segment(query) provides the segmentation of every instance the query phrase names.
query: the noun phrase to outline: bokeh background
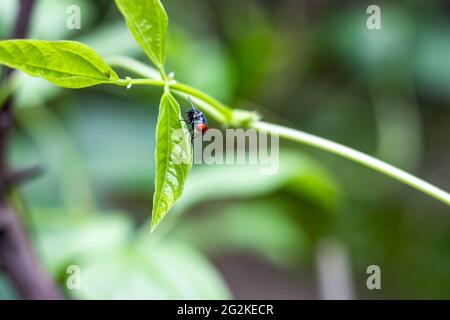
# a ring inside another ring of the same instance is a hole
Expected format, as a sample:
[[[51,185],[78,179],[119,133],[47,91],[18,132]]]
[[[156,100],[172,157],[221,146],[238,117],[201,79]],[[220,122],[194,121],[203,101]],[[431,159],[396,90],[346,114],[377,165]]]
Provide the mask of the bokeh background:
[[[59,89],[40,79],[25,76],[16,94],[16,122],[10,159],[15,168],[42,165],[45,173],[16,192],[22,218],[42,263],[69,298],[214,299],[218,298],[293,299],[350,298],[359,299],[450,298],[450,207],[371,170],[312,148],[282,141],[280,173],[274,176],[260,176],[257,166],[195,165],[183,197],[155,233],[150,234],[149,223],[154,180],[154,137],[160,88],[98,86],[83,90]],[[450,191],[450,7],[448,1],[409,1],[252,0],[163,1],[170,18],[167,69],[175,71],[175,79],[198,87],[233,107],[258,110],[266,120],[301,129],[365,151]],[[85,42],[105,57],[121,54],[150,63],[132,37],[112,1],[64,0],[38,0],[29,37],[48,40],[69,39]],[[19,1],[0,0],[0,39],[8,39]],[[382,30],[369,31],[366,26],[368,4],[379,4],[382,16]],[[75,4],[81,7],[81,30],[66,29],[67,6]],[[81,290],[67,290],[67,266],[78,265],[82,271]],[[381,290],[367,290],[367,266],[378,265],[381,269]],[[0,299],[18,298],[5,275],[0,272]],[[121,77],[131,75],[119,69]]]

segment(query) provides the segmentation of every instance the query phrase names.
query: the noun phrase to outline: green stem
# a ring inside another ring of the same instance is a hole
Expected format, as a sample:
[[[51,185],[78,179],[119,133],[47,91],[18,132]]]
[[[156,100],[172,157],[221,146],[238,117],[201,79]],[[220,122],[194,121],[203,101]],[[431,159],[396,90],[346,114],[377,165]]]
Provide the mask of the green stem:
[[[130,79],[120,79],[117,81],[113,83],[120,86],[137,85],[141,85],[160,86],[165,86],[166,82],[161,80],[151,79],[134,79],[128,78]]]
[[[382,173],[416,189],[450,206],[450,194],[447,192],[415,176],[375,158],[361,152],[337,143],[311,134],[281,126],[261,121],[253,120],[246,125],[252,127],[258,130],[278,135],[286,139],[306,144],[317,148],[346,158]],[[207,94],[195,88],[173,81],[163,81],[157,70],[156,70],[133,59],[124,57],[116,57],[113,61],[116,66],[119,66],[151,79],[138,79],[118,80],[117,85],[140,84],[162,86],[169,84],[170,89],[176,93],[185,97],[189,95],[197,103],[208,113],[225,125],[244,123],[238,119],[234,119],[240,116],[239,112],[228,107]],[[248,113],[243,115],[247,120],[251,119],[252,115]]]
[[[343,157],[351,160],[382,173],[395,179],[445,203],[450,206],[450,194],[443,190],[415,176],[375,158],[361,152],[335,142],[307,133],[298,130],[287,128],[282,126],[260,121],[253,122],[252,127],[258,130],[278,135],[286,139],[306,144],[323,150]]]
[[[221,123],[226,126],[230,124],[232,119],[232,109],[224,105],[215,99],[199,90],[189,86],[179,83],[170,84],[170,88],[176,93],[186,98],[189,96],[193,99],[195,103],[199,104],[202,108],[205,111],[212,116]]]
[[[171,89],[183,92],[183,93],[190,94],[195,97],[196,97],[213,106],[217,109],[222,113],[224,114],[228,114],[231,116],[232,113],[231,108],[228,107],[209,95],[197,89],[181,83],[175,83],[171,85]]]
[[[174,91],[177,94],[185,98],[189,95],[197,103],[208,113],[221,123],[227,125],[231,122],[232,114],[232,109],[224,105],[220,102],[207,94],[195,88],[173,81],[168,80],[170,89]],[[121,56],[113,56],[106,59],[106,62],[111,66],[121,68],[148,79],[131,79],[133,80],[122,79],[115,83],[116,85],[127,86],[131,81],[131,84],[142,85],[148,85],[165,86],[165,81],[162,80],[160,72],[156,69],[132,58]]]

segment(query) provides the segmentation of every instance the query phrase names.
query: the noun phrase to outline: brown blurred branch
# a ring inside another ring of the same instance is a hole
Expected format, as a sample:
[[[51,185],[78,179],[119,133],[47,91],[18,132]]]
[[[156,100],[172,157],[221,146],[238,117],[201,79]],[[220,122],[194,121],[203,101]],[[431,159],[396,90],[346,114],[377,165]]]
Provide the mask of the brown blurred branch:
[[[38,166],[33,166],[17,171],[8,172],[1,176],[0,177],[0,194],[5,194],[10,191],[14,188],[35,178],[40,175],[43,171],[42,167]]]
[[[8,189],[15,186],[20,182],[32,176],[35,172],[25,171],[17,173],[11,173],[8,164],[8,149],[13,122],[13,98],[10,96],[0,108],[0,220],[0,262],[18,293],[24,299],[58,299],[62,298],[56,286],[46,274],[39,264],[19,218],[13,211],[12,207],[8,204],[6,198]],[[12,38],[24,38],[27,32],[33,7],[35,2],[34,0],[21,0],[21,4]],[[8,68],[3,78],[5,84],[9,79],[13,71]]]
[[[0,260],[11,282],[14,286],[16,290],[23,299],[60,299],[61,295],[55,285],[45,273],[39,264],[23,228],[22,224],[17,215],[12,211],[3,198],[0,202]]]

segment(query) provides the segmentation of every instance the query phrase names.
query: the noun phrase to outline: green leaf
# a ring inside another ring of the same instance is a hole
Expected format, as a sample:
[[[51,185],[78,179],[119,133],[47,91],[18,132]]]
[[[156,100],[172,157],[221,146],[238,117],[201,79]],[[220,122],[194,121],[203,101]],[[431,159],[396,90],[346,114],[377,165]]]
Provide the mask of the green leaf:
[[[76,299],[160,299],[164,300],[177,299],[231,299],[230,293],[219,273],[204,256],[193,247],[180,242],[168,240],[153,246],[151,241],[147,238],[128,242],[120,248],[109,251],[104,251],[101,257],[78,259],[72,263],[79,265],[82,271],[82,284],[80,290],[70,290],[69,294]]]
[[[162,243],[155,243],[154,238],[145,230],[137,230],[133,228],[133,221],[127,212],[95,212],[74,209],[33,207],[33,213],[36,218],[36,232],[35,237],[39,256],[47,270],[63,286],[72,275],[68,272],[68,265],[79,265],[82,274],[81,287],[77,290],[66,291],[70,298],[79,299],[230,299],[230,294],[220,275],[206,257],[194,247],[183,242],[168,239]],[[0,298],[15,298],[14,294],[5,283],[0,272]]]
[[[52,41],[30,40],[7,40],[5,41],[0,41],[0,63],[9,67],[18,69],[31,75],[41,77],[58,86],[69,88],[81,88],[103,83],[110,83],[118,80],[119,78],[115,72],[102,59],[93,49],[81,43],[73,41]]]
[[[166,51],[166,37],[168,25],[168,18],[163,6],[159,0],[116,0],[116,4],[123,15],[131,32],[136,40],[145,51],[148,56],[158,68],[162,71],[164,67]]]
[[[164,217],[181,195],[187,178],[192,166],[192,149],[190,140],[190,136],[185,124],[181,119],[180,106],[173,96],[169,93],[165,93],[162,97],[159,110],[158,122],[156,132],[156,167],[155,190],[153,201],[153,209],[151,227],[153,231],[158,224]]]
[[[204,210],[215,213],[210,215],[206,215],[200,219],[188,219],[177,225],[177,229],[173,234],[176,239],[183,243],[190,244],[208,254],[221,256],[221,253],[244,252],[256,254],[284,267],[292,267],[294,262],[298,262],[298,258],[305,257],[307,253],[308,238],[301,221],[296,216],[309,210],[293,201],[291,202],[286,199],[275,200],[275,197],[266,197],[253,200],[232,202],[227,205],[222,204],[215,206],[209,206]],[[281,233],[275,230],[282,230]]]
[[[98,256],[99,252],[105,253],[109,251],[118,251],[124,244],[128,242],[133,231],[133,223],[129,218],[129,214],[114,211],[96,212],[73,209],[38,207],[33,207],[33,211],[36,216],[36,239],[39,239],[39,255],[46,269],[55,274],[60,274],[66,270],[67,263],[80,259],[81,256],[86,259],[91,260]]]

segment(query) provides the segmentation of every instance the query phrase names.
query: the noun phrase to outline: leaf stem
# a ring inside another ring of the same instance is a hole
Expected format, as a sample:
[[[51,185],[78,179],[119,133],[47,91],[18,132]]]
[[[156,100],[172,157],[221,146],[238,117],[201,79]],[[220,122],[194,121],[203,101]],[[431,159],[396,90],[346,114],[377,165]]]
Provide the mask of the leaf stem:
[[[130,78],[126,79],[120,79],[113,83],[120,86],[122,86],[137,85],[144,85],[159,86],[164,87],[166,84],[166,82],[162,80],[150,79],[133,79]]]
[[[329,140],[304,132],[274,124],[260,121],[256,121],[251,125],[255,129],[277,135],[286,139],[306,144],[317,148],[343,157],[375,170],[397,180],[418,190],[450,206],[450,194],[443,190],[415,176],[373,157],[351,148]]]
[[[232,112],[231,108],[228,107],[209,95],[197,89],[181,83],[175,83],[170,86],[174,90],[180,91],[185,93],[190,94],[202,100],[218,109],[221,113],[228,114],[231,116]]]
[[[415,176],[373,157],[351,148],[340,144],[308,133],[278,125],[256,120],[252,120],[246,126],[252,127],[258,130],[276,134],[286,139],[306,144],[331,153],[341,156],[384,174],[416,189],[450,206],[450,194],[443,190]],[[169,83],[169,88],[179,95],[184,97],[189,96],[207,112],[224,125],[240,123],[234,119],[240,115],[236,109],[232,109],[205,93],[197,89],[190,86],[173,81]],[[166,86],[167,82],[162,80],[157,70],[131,58],[123,57],[110,58],[109,63],[125,68],[142,76],[152,78],[150,79],[141,79],[119,80],[117,84],[126,86],[130,83],[135,84]]]
[[[218,121],[227,126],[231,122],[232,114],[232,109],[226,106],[217,100],[205,93],[197,89],[184,84],[178,83],[173,80],[168,82],[170,88],[175,93],[185,98],[189,96],[197,103],[201,105],[203,109],[214,117]],[[132,79],[131,83],[139,85],[140,84],[148,85],[165,86],[165,82],[162,78],[161,73],[156,69],[135,59],[124,56],[112,56],[105,59],[110,66],[122,68],[148,79]],[[121,79],[115,84],[125,86],[129,85],[130,81],[125,79]]]
[[[186,98],[189,96],[197,103],[208,113],[214,117],[219,122],[226,126],[230,124],[232,119],[232,109],[224,105],[212,97],[201,91],[195,88],[179,83],[170,84],[170,88],[176,93]]]

